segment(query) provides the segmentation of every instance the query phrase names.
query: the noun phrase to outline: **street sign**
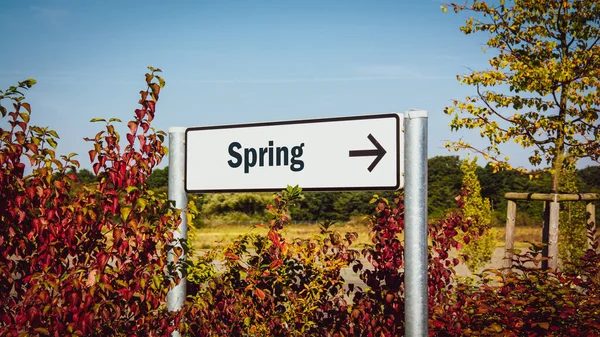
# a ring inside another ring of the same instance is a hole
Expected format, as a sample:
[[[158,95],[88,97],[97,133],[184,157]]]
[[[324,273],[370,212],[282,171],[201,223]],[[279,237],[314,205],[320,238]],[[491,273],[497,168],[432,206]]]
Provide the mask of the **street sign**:
[[[405,209],[405,313],[404,317],[406,337],[428,336],[427,275],[428,251],[427,228],[427,167],[428,113],[422,110],[410,110],[403,114],[391,114],[280,122],[191,128],[169,127],[169,176],[168,197],[181,211],[181,221],[177,230],[173,231],[173,247],[181,247],[180,240],[187,241],[187,192],[278,191],[289,185],[298,185],[307,190],[395,190],[404,187],[404,171],[406,166]],[[185,277],[173,288],[169,289],[167,296],[168,311],[182,310],[186,296]],[[174,248],[166,252],[168,260],[181,265],[187,260],[185,254],[175,261]],[[403,154],[406,146],[406,159]]]
[[[403,130],[404,118],[402,114],[390,113],[386,114],[289,121],[187,128],[185,134],[185,190],[191,193],[262,191],[279,191],[290,185],[297,185],[308,191],[375,190],[397,190],[403,187]]]

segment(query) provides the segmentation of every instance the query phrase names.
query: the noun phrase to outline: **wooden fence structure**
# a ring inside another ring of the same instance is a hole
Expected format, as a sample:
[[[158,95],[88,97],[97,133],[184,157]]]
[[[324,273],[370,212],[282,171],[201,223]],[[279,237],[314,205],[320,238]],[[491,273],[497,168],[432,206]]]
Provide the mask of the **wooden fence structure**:
[[[507,208],[505,247],[505,267],[511,267],[514,247],[514,235],[517,209],[516,204],[516,200],[539,201],[545,201],[544,224],[542,238],[542,242],[545,246],[542,252],[542,256],[550,259],[542,261],[542,268],[546,269],[551,268],[555,270],[558,268],[558,242],[560,202],[585,201],[588,225],[595,225],[595,206],[593,202],[600,199],[600,195],[595,193],[568,194],[544,193],[525,193],[509,192],[504,196],[508,203]]]

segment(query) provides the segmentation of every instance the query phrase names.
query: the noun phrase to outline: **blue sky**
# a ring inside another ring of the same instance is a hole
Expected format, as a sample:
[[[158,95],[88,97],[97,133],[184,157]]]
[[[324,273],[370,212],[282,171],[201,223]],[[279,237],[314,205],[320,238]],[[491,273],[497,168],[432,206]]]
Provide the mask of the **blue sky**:
[[[162,68],[167,84],[161,94],[154,127],[165,130],[172,126],[197,126],[399,112],[412,108],[429,111],[429,156],[452,154],[442,147],[446,140],[473,137],[449,132],[450,118],[443,114],[443,108],[453,101],[473,93],[473,88],[462,86],[456,81],[456,75],[487,67],[486,55],[482,51],[484,36],[465,36],[458,30],[466,16],[441,12],[441,1],[355,1],[227,0],[129,1],[33,0],[0,2],[0,28],[3,33],[3,50],[0,56],[0,87],[5,88],[31,76],[39,82],[26,94],[33,108],[32,123],[53,128],[60,134],[59,153],[77,152],[83,167],[90,168],[87,155],[90,145],[81,139],[94,135],[103,125],[89,122],[94,117],[117,117],[126,122],[136,107],[139,90],[144,88],[144,74],[148,65]],[[509,153],[517,165],[526,165],[526,151],[515,152],[511,149]]]

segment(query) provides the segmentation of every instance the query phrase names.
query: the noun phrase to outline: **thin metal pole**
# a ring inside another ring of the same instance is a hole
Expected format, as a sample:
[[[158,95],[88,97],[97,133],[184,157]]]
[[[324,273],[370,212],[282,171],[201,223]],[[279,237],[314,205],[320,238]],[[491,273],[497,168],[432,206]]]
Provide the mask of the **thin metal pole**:
[[[412,110],[405,113],[405,259],[405,332],[408,337],[420,337],[428,335],[428,306],[427,241],[427,151],[428,115],[426,111],[420,110]]]
[[[177,230],[173,232],[174,246],[181,248],[181,241],[187,240],[187,217],[185,212],[187,207],[187,196],[185,190],[184,180],[185,170],[185,127],[171,127],[169,130],[169,154],[168,199],[174,202],[175,207],[181,209],[181,221]],[[182,309],[186,295],[186,281],[183,274],[179,273],[180,280],[178,284],[167,293],[167,307],[169,311],[178,311]],[[174,262],[174,252],[171,250],[167,252],[167,262]],[[179,259],[179,265],[187,258],[184,253]],[[179,332],[175,331],[172,336],[180,336]]]

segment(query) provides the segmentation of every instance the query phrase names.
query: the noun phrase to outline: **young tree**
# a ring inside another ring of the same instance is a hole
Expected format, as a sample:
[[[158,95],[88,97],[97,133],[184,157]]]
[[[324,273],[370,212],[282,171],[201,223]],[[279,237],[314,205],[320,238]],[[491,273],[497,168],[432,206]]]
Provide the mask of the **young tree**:
[[[465,262],[468,267],[472,272],[476,272],[486,264],[490,262],[495,248],[495,235],[493,231],[490,227],[492,215],[490,200],[481,196],[481,186],[476,171],[478,167],[477,162],[477,156],[473,160],[467,159],[463,160],[460,167],[463,174],[462,185],[465,190],[463,212],[465,216],[473,221],[472,227],[476,233],[475,238],[468,235],[463,236],[462,240],[465,244],[463,252],[468,258]]]
[[[487,138],[489,145],[485,148],[478,148],[462,141],[446,143],[450,149],[471,149],[480,153],[494,165],[495,170],[512,169],[507,157],[502,159],[499,145],[512,141],[526,148],[533,148],[528,161],[534,166],[549,165],[552,176],[551,193],[558,193],[561,171],[574,169],[574,165],[580,158],[588,157],[597,162],[600,155],[600,130],[597,122],[600,109],[600,92],[598,88],[600,73],[600,4],[595,0],[560,1],[556,0],[495,1],[491,4],[475,0],[465,5],[454,4],[441,6],[445,12],[449,6],[457,13],[467,11],[475,14],[460,29],[466,34],[482,32],[488,35],[487,46],[493,53],[489,62],[491,69],[473,72],[458,77],[459,82],[476,87],[476,95],[468,97],[463,101],[454,101],[453,106],[445,108],[445,113],[452,116],[451,128],[455,131],[463,129],[479,129],[482,138]]]

